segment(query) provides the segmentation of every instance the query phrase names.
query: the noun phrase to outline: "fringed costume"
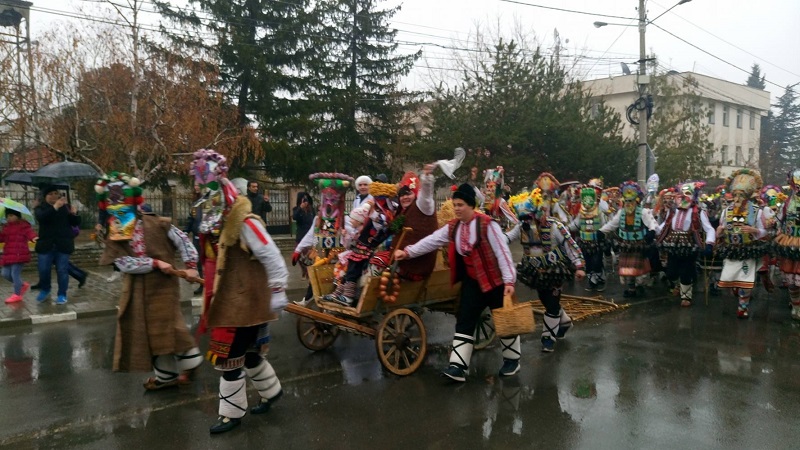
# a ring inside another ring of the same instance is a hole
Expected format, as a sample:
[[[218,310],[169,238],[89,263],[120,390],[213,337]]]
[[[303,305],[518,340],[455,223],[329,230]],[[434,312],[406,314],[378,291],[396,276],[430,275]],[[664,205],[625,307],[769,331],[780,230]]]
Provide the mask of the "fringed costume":
[[[672,285],[680,283],[677,293],[681,296],[681,306],[690,306],[693,298],[693,286],[696,276],[696,261],[699,253],[704,252],[708,255],[712,254],[713,244],[715,240],[715,230],[711,227],[706,212],[700,209],[697,203],[700,190],[705,182],[687,182],[680,187],[676,202],[677,206],[668,212],[664,223],[659,225],[657,241],[660,249],[667,254],[667,262],[666,275]]]
[[[204,204],[208,208],[200,231],[204,234],[203,258],[208,262],[206,274],[215,274],[212,286],[207,286],[208,300],[201,320],[211,331],[207,358],[220,372],[218,421],[209,429],[212,434],[227,432],[239,425],[248,408],[245,376],[250,379],[260,398],[260,403],[249,410],[253,414],[264,414],[282,394],[280,382],[273,368],[266,358],[270,338],[268,322],[277,318],[277,314],[287,303],[285,291],[288,281],[288,272],[281,254],[259,217],[251,213],[250,200],[239,194],[226,177],[227,170],[224,157],[210,150],[199,150],[195,155],[192,170],[197,183],[205,189]]]
[[[533,203],[534,210],[527,212],[532,216],[530,220],[533,239],[531,246],[531,254],[524,256],[517,268],[519,280],[528,286],[537,290],[538,296],[545,308],[545,315],[543,321],[542,350],[546,352],[554,351],[556,340],[563,337],[571,326],[572,320],[561,307],[560,302],[563,282],[574,275],[574,270],[584,270],[585,262],[580,247],[570,234],[566,225],[550,215],[551,202],[545,197],[538,197]],[[543,191],[556,190],[558,186],[553,184],[555,179],[551,175],[544,173],[537,180],[537,187]]]
[[[198,254],[187,235],[171,224],[169,219],[158,217],[138,210],[143,201],[139,180],[124,173],[113,172],[97,181],[95,188],[98,194],[99,208],[108,213],[109,221],[114,222],[100,260],[101,265],[115,264],[124,275],[117,317],[117,330],[114,349],[113,371],[154,371],[155,375],[144,382],[145,389],[152,390],[178,386],[180,374],[191,372],[202,363],[202,355],[189,331],[180,308],[180,288],[178,278],[160,271],[161,266],[171,268],[175,263],[175,252],[179,253],[187,268],[191,270],[197,267]]]
[[[639,203],[643,196],[638,184],[632,181],[627,181],[620,186],[623,200],[623,206],[611,220],[600,230],[604,233],[615,233],[610,241],[612,246],[619,257],[619,275],[622,284],[626,286],[624,297],[634,297],[638,295],[646,275],[650,273],[651,267],[648,253],[654,240],[657,226],[649,210],[643,208]]]
[[[752,169],[741,169],[732,173],[725,183],[733,197],[733,203],[723,210],[720,217],[719,237],[716,253],[723,261],[723,267],[718,287],[723,288],[732,288],[738,298],[738,317],[746,319],[749,315],[749,304],[761,258],[768,252],[768,243],[761,239],[766,236],[766,231],[763,227],[760,210],[749,201],[754,192],[760,189],[762,185],[760,174]]]
[[[598,197],[600,193],[598,188],[588,186],[580,189],[580,208],[570,225],[570,230],[577,233],[577,241],[586,263],[587,283],[586,291],[595,291],[602,292],[605,288],[605,278],[603,261],[607,243],[604,234],[599,231],[605,223],[604,215],[601,210]]]
[[[778,257],[778,266],[782,274],[784,284],[788,287],[792,307],[791,316],[794,320],[800,320],[800,198],[798,194],[800,190],[800,169],[795,169],[789,175],[789,183],[791,187],[791,194],[783,206],[778,211],[778,232],[774,241],[776,253]]]

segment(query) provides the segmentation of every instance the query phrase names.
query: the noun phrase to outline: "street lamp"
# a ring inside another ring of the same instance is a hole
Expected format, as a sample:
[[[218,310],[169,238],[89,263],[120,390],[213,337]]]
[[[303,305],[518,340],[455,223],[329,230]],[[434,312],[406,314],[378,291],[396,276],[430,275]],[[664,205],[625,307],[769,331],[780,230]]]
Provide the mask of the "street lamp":
[[[640,98],[646,97],[646,88],[649,83],[649,78],[646,72],[646,61],[647,63],[645,40],[646,25],[656,20],[677,6],[690,2],[692,0],[681,0],[651,21],[647,21],[645,6],[645,0],[639,0],[639,19],[637,25],[639,29],[639,72],[638,81]],[[650,170],[648,170],[648,151],[649,147],[647,141],[648,124],[646,112],[645,116],[639,120],[638,156],[637,167],[637,181],[644,190]],[[635,26],[626,24],[616,24],[599,21],[594,21],[594,27],[599,28],[610,25],[625,26]]]

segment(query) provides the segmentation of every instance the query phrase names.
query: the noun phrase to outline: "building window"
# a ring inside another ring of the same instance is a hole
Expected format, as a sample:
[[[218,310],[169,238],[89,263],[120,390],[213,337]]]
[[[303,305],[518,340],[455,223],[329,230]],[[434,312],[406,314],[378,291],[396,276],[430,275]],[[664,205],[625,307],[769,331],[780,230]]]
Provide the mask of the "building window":
[[[755,161],[755,152],[754,148],[749,148],[748,151],[748,163],[754,163]]]
[[[735,149],[735,165],[738,166],[742,166],[743,164],[743,157],[742,150],[741,146],[736,146]]]
[[[714,162],[714,151],[712,150],[708,150],[710,151],[706,151],[706,163],[709,164],[713,164]]]
[[[756,111],[751,110],[750,112],[749,125],[750,130],[754,130],[755,129],[756,117]]]
[[[727,145],[723,145],[721,149],[721,164],[724,165],[728,165],[728,147]]]
[[[742,128],[743,116],[742,118],[743,112],[744,111],[740,108],[738,109],[737,110],[736,123],[736,127],[738,128]]]
[[[596,119],[599,117],[600,113],[600,103],[596,100],[592,102],[590,116],[592,119]]]
[[[726,104],[723,107],[723,126],[728,128],[729,124],[729,108]]]
[[[709,103],[708,119],[708,123],[711,124],[715,124],[715,103]]]

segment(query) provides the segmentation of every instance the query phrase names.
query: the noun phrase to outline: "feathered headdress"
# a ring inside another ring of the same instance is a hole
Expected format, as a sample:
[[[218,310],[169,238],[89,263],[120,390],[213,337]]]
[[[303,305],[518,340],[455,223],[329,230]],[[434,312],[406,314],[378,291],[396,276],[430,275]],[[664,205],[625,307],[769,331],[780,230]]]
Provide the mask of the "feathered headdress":
[[[763,187],[763,181],[758,171],[751,169],[744,168],[734,171],[725,181],[725,185],[729,191],[743,191],[749,196]]]
[[[619,188],[621,196],[624,200],[634,200],[638,203],[643,197],[643,193],[639,185],[634,181],[626,181],[621,184]]]

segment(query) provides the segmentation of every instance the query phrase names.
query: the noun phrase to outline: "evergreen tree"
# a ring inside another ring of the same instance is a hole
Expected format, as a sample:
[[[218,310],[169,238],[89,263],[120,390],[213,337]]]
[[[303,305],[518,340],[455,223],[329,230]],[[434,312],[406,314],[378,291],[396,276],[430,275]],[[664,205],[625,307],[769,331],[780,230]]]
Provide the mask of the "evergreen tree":
[[[300,180],[313,170],[337,170],[356,175],[389,171],[394,166],[399,173],[398,164],[392,164],[393,149],[407,138],[409,131],[404,125],[410,120],[403,112],[416,110],[414,93],[401,91],[398,86],[401,77],[409,73],[420,54],[397,55],[396,31],[388,28],[388,21],[400,8],[379,9],[377,0],[336,0],[317,3],[315,13],[320,21],[315,45],[325,56],[308,69],[313,73],[313,84],[305,93],[313,102],[313,130],[310,137],[296,146],[285,146],[275,149],[280,155],[270,164],[277,169],[285,170],[288,178]]]
[[[761,75],[760,66],[755,62],[752,67],[752,71],[747,80],[746,83],[747,86],[759,89],[764,90],[766,86],[765,81],[765,75]]]
[[[650,89],[654,98],[655,109],[649,123],[648,140],[656,155],[655,171],[659,174],[662,184],[671,184],[690,179],[706,179],[717,174],[708,163],[714,152],[713,145],[708,138],[710,130],[706,120],[708,114],[697,91],[697,81],[690,76],[674,75],[663,73],[651,77]]]
[[[310,118],[314,112],[308,107],[312,102],[306,94],[311,90],[310,67],[318,61],[323,50],[318,45],[317,31],[319,24],[309,0],[188,0],[188,8],[173,7],[168,1],[154,0],[154,4],[166,19],[180,25],[180,31],[166,31],[173,41],[192,48],[202,48],[208,53],[210,64],[217,65],[228,95],[238,106],[240,127],[255,121],[265,144],[266,151],[276,147],[291,147],[309,136],[314,127]],[[164,31],[173,29],[163,26]],[[215,39],[208,39],[210,33]]]
[[[784,183],[788,172],[800,166],[800,103],[798,103],[798,96],[795,90],[796,85],[788,86],[783,94],[773,106],[776,112],[770,117],[771,127],[769,136],[770,140],[765,143],[767,159],[762,163],[762,168],[767,174],[766,179],[780,183]]]
[[[561,180],[575,179],[585,181],[591,177],[603,176],[608,185],[616,184],[634,175],[635,146],[622,138],[620,117],[602,103],[593,99],[580,83],[573,81],[557,56],[543,56],[538,46],[500,39],[496,43],[483,45],[461,68],[461,78],[455,86],[440,85],[434,92],[426,119],[432,131],[416,149],[418,155],[436,155],[432,159],[450,157],[453,148],[461,146],[469,150],[464,172],[474,165],[481,171],[498,165],[504,166],[506,182],[516,191],[528,188],[541,171],[551,171]]]

